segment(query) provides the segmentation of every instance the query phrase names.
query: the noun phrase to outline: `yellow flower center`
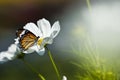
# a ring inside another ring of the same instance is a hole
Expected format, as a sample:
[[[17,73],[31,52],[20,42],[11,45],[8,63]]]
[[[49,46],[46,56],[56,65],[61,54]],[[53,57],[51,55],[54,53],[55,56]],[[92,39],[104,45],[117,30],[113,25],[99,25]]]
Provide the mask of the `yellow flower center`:
[[[43,38],[42,38],[38,39],[38,40],[37,44],[40,45],[42,44]]]

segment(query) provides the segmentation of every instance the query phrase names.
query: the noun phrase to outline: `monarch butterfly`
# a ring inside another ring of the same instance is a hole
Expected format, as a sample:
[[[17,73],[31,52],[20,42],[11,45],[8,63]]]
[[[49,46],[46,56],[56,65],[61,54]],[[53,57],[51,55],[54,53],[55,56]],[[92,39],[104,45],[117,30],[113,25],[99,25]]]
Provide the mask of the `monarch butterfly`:
[[[31,32],[27,30],[23,29],[18,29],[16,32],[16,36],[19,37],[19,46],[21,49],[25,51],[26,50],[30,47],[34,45],[37,41],[39,37],[37,37]]]

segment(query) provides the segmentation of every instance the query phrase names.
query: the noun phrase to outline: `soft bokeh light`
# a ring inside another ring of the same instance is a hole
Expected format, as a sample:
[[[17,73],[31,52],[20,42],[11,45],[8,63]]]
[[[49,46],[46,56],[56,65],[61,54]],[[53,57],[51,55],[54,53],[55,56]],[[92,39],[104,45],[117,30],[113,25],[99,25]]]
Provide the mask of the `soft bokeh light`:
[[[81,41],[83,38],[85,41],[85,36],[89,38],[89,41],[90,39],[92,43],[91,47],[95,47],[99,49],[102,55],[110,57],[111,54],[111,57],[118,55],[120,43],[120,35],[119,37],[120,31],[120,15],[119,17],[120,12],[119,7],[120,9],[120,1],[112,1],[106,2],[108,1],[102,2],[103,1],[98,1],[99,3],[93,1],[93,4],[92,2],[91,5],[92,8],[90,13],[89,10],[87,7],[87,6],[77,6],[77,8],[76,9],[76,5],[75,5],[73,10],[69,10],[69,12],[65,14],[67,14],[67,18],[64,25],[67,26],[67,29],[65,30],[68,36],[64,36],[69,39],[69,41],[65,43],[67,44],[68,42],[68,45],[71,44],[71,40],[73,44],[74,43],[79,44],[80,48],[81,46],[82,48]],[[62,46],[65,47],[66,47],[66,45]],[[77,43],[76,41],[77,39]],[[79,10],[78,8],[79,7]]]
[[[119,56],[119,52],[120,40],[120,35],[119,37],[120,31],[120,15],[119,17],[120,12],[119,7],[120,9],[120,3],[119,1],[115,1],[115,2],[112,1],[107,4],[105,3],[97,3],[93,5],[92,6],[92,11],[89,15],[89,12],[87,10],[83,12],[85,20],[87,21],[85,22],[89,28],[89,34],[88,34],[90,37],[101,53],[100,54],[104,55],[104,56],[113,58],[114,57]]]

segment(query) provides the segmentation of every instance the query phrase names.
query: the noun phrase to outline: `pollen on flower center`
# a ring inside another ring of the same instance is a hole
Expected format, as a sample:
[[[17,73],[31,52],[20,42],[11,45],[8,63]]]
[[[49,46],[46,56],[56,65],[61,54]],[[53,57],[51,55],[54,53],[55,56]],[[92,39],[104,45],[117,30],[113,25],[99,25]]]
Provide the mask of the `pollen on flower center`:
[[[43,40],[43,38],[39,38],[37,42],[38,45],[41,45]]]

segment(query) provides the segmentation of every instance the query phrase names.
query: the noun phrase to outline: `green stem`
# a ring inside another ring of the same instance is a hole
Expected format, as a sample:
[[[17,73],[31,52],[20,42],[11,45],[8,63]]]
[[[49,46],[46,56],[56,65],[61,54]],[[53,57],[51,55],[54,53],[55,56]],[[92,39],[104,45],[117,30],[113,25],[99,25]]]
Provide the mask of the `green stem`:
[[[48,49],[48,54],[53,66],[56,73],[59,80],[61,80],[61,78],[59,72],[55,63],[51,54],[50,50],[46,47],[47,51]]]
[[[93,9],[91,7],[90,0],[86,0],[87,5],[90,13],[91,13],[91,9]]]
[[[34,69],[32,65],[31,65],[23,59],[21,59],[24,63],[26,66],[27,66],[34,72],[38,75],[38,78],[39,76],[41,80],[45,80],[45,79],[38,71]]]
[[[45,78],[40,74],[37,75],[43,80],[45,80]]]

